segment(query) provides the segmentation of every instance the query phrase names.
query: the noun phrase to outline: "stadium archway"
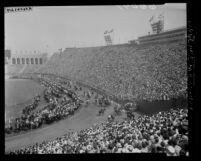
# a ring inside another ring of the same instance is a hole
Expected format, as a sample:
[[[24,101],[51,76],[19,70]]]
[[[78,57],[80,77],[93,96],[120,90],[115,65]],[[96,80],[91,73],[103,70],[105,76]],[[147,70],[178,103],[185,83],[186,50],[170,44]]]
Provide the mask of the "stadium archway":
[[[47,53],[43,54],[27,55],[13,55],[12,58],[11,64],[33,64],[40,65],[44,64],[47,60]]]

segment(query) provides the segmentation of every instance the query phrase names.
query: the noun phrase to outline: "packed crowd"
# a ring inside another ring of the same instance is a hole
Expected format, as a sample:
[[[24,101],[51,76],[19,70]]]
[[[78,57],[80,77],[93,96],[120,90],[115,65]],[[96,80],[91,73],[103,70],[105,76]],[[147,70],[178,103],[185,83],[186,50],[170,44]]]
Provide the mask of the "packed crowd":
[[[40,100],[40,96],[35,97],[33,103],[25,107],[22,111],[22,115],[19,117],[11,119],[9,119],[9,123],[6,126],[5,132],[6,134],[15,133],[28,130],[37,128],[41,126],[43,124],[48,124],[53,122],[64,118],[70,115],[74,115],[72,114],[80,107],[82,100],[77,97],[76,93],[71,90],[71,91],[66,88],[63,87],[63,88],[51,80],[42,78],[40,81],[47,89],[45,92],[44,96],[47,102],[47,104],[43,107],[41,109],[37,110],[37,106]]]
[[[46,87],[43,94],[44,100],[46,101],[46,105],[39,109],[37,107],[40,101],[40,96],[35,97],[33,103],[26,106],[22,111],[22,116],[15,118],[11,118],[6,125],[5,132],[6,134],[17,133],[38,128],[45,124],[49,124],[67,117],[73,115],[76,110],[77,110],[82,106],[86,106],[89,104],[89,100],[93,97],[93,100],[95,104],[102,107],[106,107],[110,104],[110,100],[104,96],[99,95],[95,92],[88,90],[84,91],[82,87],[75,84],[65,79],[51,75],[46,75],[34,80],[38,81],[42,85]]]
[[[95,124],[90,128],[82,130],[78,132],[70,132],[63,136],[51,141],[44,141],[28,147],[22,148],[18,150],[7,152],[7,154],[56,154],[79,153],[164,153],[170,156],[189,156],[188,135],[188,109],[176,109],[171,109],[170,111],[160,112],[151,116],[142,115],[135,119],[126,120],[122,122],[107,122],[99,124]]]
[[[121,98],[125,98],[125,97],[151,101],[154,100],[168,100],[174,97],[182,96],[186,97],[187,81],[187,62],[185,46],[173,44],[169,45],[160,45],[151,47],[149,46],[130,53],[132,49],[127,48],[128,52],[124,49],[117,51],[113,50],[108,53],[106,52],[95,59],[93,65],[88,68],[90,74],[94,71],[93,76],[86,78],[92,83],[97,79],[92,80],[98,74],[99,82],[96,84],[103,89],[107,89]],[[93,71],[89,70],[92,69]]]
[[[33,103],[28,105],[29,106],[24,106],[26,107],[22,110],[22,114],[27,114],[27,115],[31,113],[32,111],[36,109],[40,101],[40,95],[39,95],[35,97],[34,96],[34,100]]]
[[[115,46],[98,48],[80,49],[66,50],[62,55],[54,54],[45,67],[38,70],[43,73],[47,73],[58,74],[64,76],[70,76],[87,83],[105,90],[115,95],[120,99],[136,99],[152,101],[153,100],[169,100],[173,98],[182,97],[187,98],[187,54],[186,45],[181,43],[172,43],[166,44],[139,47],[133,46]]]
[[[157,100],[168,100],[180,97],[187,98],[187,53],[185,44],[173,43],[175,44],[167,44],[141,47],[123,46],[119,47],[115,46],[98,48],[78,49],[74,49],[70,51],[64,51],[64,54],[54,54],[45,66],[37,71],[41,73],[51,73],[53,77],[41,78],[41,83],[48,88],[44,93],[44,97],[48,104],[42,109],[38,111],[34,111],[15,120],[15,126],[9,126],[6,131],[14,131],[28,128],[29,129],[38,127],[45,123],[49,123],[63,118],[74,113],[82,104],[86,104],[93,94],[90,92],[84,92],[84,100],[78,93],[82,91],[81,87],[75,86],[69,81],[64,82],[53,74],[64,76],[75,77],[75,80],[79,80],[114,94],[117,98],[122,99],[154,101]],[[10,154],[30,154],[35,153],[40,154],[49,153],[47,154],[58,153],[130,153],[165,153],[172,156],[189,156],[188,139],[188,109],[173,109],[150,116],[143,115],[134,120],[133,106],[127,105],[125,108],[128,118],[122,122],[114,122],[114,115],[110,115],[107,122],[97,125],[92,126],[91,128],[76,132],[69,133],[52,141],[44,141],[43,143],[20,149],[9,153]],[[110,105],[110,100],[104,96],[100,98],[94,94],[95,103],[103,107]],[[115,107],[115,113],[119,115],[121,107]],[[104,108],[99,111],[100,115],[104,114]]]

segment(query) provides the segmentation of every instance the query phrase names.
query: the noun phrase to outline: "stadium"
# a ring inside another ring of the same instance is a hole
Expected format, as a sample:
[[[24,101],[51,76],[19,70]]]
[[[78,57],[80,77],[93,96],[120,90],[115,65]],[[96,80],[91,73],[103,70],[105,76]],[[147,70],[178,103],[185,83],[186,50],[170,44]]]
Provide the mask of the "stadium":
[[[60,50],[49,57],[47,53],[21,54],[12,54],[12,50],[5,50],[5,145],[5,154],[58,154],[81,153],[164,153],[169,156],[189,156],[188,137],[187,74],[187,47],[186,34],[187,30],[185,26],[168,30],[164,30],[164,18],[150,24],[153,32],[122,44],[114,44],[113,39],[113,29],[104,32],[103,37],[105,41],[105,45],[88,47],[71,47]]]

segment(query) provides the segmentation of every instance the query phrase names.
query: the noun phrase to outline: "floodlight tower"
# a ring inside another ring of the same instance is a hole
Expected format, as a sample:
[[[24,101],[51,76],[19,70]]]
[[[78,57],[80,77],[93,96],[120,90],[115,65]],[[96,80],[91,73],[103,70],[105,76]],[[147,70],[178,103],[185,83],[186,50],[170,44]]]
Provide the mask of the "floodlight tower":
[[[151,17],[149,21],[152,29],[153,34],[158,34],[164,31],[164,12],[158,16],[158,17],[156,21],[154,16]]]
[[[109,31],[106,30],[104,33],[104,36],[105,42],[107,46],[112,45],[113,45],[114,37],[114,30],[113,29]]]

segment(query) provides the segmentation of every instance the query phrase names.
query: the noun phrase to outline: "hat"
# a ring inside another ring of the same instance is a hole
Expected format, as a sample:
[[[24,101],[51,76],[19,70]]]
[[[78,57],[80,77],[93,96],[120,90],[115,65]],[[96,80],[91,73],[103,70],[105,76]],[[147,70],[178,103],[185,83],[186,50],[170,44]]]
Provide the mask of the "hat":
[[[82,149],[85,150],[87,149],[86,146],[83,146]]]
[[[188,137],[185,135],[184,135],[181,137],[185,140],[188,140]]]
[[[123,143],[124,143],[124,139],[121,139],[120,142]]]
[[[171,154],[174,154],[175,152],[175,148],[171,146],[168,146],[167,148],[167,152]]]
[[[175,151],[179,156],[180,151],[182,148],[180,146],[176,145],[175,147]]]
[[[132,151],[134,149],[132,145],[128,145],[126,148],[130,151]]]
[[[154,136],[152,134],[150,137],[150,140],[154,140]]]
[[[92,150],[92,146],[91,145],[87,145],[87,149],[88,151]]]
[[[121,153],[122,152],[122,148],[118,148],[117,153]]]
[[[134,148],[132,151],[133,153],[137,153],[141,152],[138,148]]]
[[[121,148],[123,146],[119,143],[118,143],[115,145],[119,148]]]
[[[124,148],[122,150],[123,153],[128,153],[130,151],[128,149]]]
[[[78,152],[83,153],[84,153],[84,150],[81,150]]]
[[[124,144],[124,147],[127,147],[128,145],[128,143]]]

